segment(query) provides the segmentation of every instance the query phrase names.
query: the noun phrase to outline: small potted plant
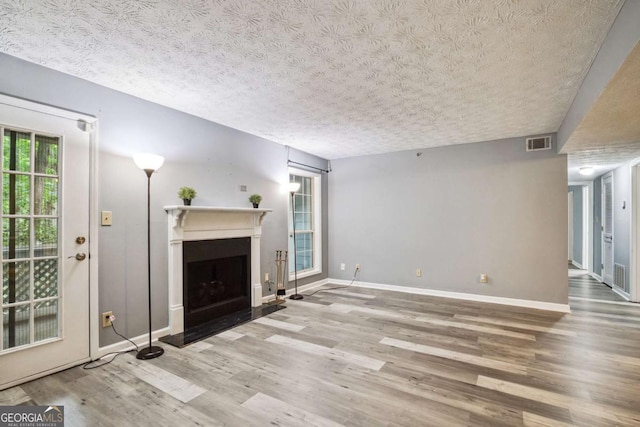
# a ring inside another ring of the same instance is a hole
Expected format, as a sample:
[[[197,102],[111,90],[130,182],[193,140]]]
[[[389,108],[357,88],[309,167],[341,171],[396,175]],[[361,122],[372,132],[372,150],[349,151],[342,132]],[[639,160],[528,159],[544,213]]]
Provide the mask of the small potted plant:
[[[249,200],[253,205],[254,208],[258,208],[260,203],[262,199],[262,196],[258,194],[252,194],[249,198]]]
[[[191,200],[196,197],[196,192],[194,188],[184,186],[179,189],[178,193],[178,197],[182,199],[184,203],[184,205],[188,206],[191,205]]]

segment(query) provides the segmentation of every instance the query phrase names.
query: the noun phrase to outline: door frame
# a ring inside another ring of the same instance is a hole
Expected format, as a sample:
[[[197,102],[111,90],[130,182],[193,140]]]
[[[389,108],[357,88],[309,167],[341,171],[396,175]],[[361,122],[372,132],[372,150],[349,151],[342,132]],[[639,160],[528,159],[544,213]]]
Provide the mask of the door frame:
[[[614,195],[615,197],[614,184],[615,186],[613,170],[601,176],[601,223],[604,224],[606,214],[606,210],[604,192],[604,187],[605,185],[604,180],[609,177],[611,178],[611,234],[612,242],[615,242],[615,202]],[[603,225],[601,232],[601,254],[602,266],[601,272],[602,282],[610,286],[613,291],[614,287],[613,280],[614,276],[614,271],[612,271],[612,277],[611,284],[607,284],[604,280],[605,250],[604,227]],[[612,243],[611,248],[612,267],[615,271],[615,243]]]
[[[582,196],[583,204],[582,209],[583,213],[582,217],[583,221],[583,240],[582,238],[583,245],[582,252],[583,256],[582,263],[583,268],[589,272],[592,272],[592,257],[591,253],[592,241],[591,231],[593,226],[590,213],[591,213],[591,190],[588,185],[582,185]]]
[[[630,290],[630,301],[636,302],[640,302],[640,209],[640,157],[630,162],[631,190],[631,201],[630,206],[631,210],[630,214],[631,218],[630,259],[629,278]]]
[[[39,113],[51,115],[66,119],[78,121],[78,126],[84,126],[83,130],[89,133],[89,181],[89,234],[88,238],[89,248],[89,286],[89,334],[87,338],[89,353],[86,362],[98,354],[99,321],[98,310],[98,230],[99,219],[98,204],[98,157],[99,147],[98,118],[92,115],[41,103],[0,93],[0,103],[7,105],[30,110]],[[66,369],[72,366],[62,366],[52,370],[39,373],[20,380],[20,383],[38,378]]]
[[[594,185],[593,181],[583,182],[585,181],[573,181],[568,183],[568,186],[578,186],[582,187],[582,191],[583,205],[582,204],[583,213],[582,217],[583,225],[582,231],[583,235],[583,248],[581,264],[583,269],[587,270],[590,275],[594,275],[593,250],[594,224],[593,225],[594,189]],[[569,225],[571,227],[572,215],[569,220]],[[573,210],[573,205],[568,207]],[[572,229],[570,229],[568,233],[572,233]],[[572,239],[569,243],[572,244]]]

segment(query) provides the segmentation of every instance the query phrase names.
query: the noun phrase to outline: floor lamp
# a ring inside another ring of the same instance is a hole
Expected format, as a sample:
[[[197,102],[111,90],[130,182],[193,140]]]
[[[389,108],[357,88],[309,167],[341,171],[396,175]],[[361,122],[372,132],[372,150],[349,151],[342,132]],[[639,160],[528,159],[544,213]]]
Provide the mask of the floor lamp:
[[[150,224],[150,189],[151,175],[161,167],[164,162],[164,158],[158,155],[146,154],[137,154],[133,156],[134,163],[146,173],[148,179],[147,186],[147,255],[148,277],[148,305],[149,335],[149,346],[139,350],[136,357],[143,360],[152,359],[161,356],[164,352],[163,348],[156,346],[152,346],[152,333],[151,300],[151,253]]]
[[[300,186],[300,182],[289,182],[289,191],[291,195],[292,222],[293,230],[293,244],[294,266],[294,273],[295,293],[288,298],[295,300],[299,300],[304,299],[302,295],[298,294],[297,289],[297,259],[296,236],[295,213],[295,193],[299,190]]]

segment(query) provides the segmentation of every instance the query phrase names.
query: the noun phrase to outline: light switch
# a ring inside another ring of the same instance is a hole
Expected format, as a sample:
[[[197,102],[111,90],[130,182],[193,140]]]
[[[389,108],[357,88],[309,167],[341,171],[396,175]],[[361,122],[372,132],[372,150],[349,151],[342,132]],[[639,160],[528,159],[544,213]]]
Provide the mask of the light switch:
[[[101,225],[104,226],[111,226],[112,224],[112,212],[110,211],[102,211],[101,214]]]

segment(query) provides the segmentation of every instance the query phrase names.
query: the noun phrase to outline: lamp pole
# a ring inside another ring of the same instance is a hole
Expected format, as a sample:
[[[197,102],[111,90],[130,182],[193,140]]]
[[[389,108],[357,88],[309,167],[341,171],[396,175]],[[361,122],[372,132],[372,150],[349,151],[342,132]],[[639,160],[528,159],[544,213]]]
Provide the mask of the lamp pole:
[[[292,217],[293,239],[294,268],[294,273],[295,293],[289,297],[292,300],[302,300],[304,295],[298,294],[297,287],[297,258],[296,235],[295,212],[295,193],[300,189],[300,183],[296,182],[291,182],[290,185],[291,202],[292,210]]]
[[[156,358],[162,355],[164,351],[162,347],[152,345],[152,317],[151,294],[151,240],[150,236],[151,232],[150,219],[150,186],[152,174],[159,169],[165,159],[155,155],[146,154],[134,156],[134,160],[137,166],[144,170],[147,177],[147,256],[148,290],[148,315],[149,337],[149,346],[139,350],[136,356],[139,359],[146,360]]]

